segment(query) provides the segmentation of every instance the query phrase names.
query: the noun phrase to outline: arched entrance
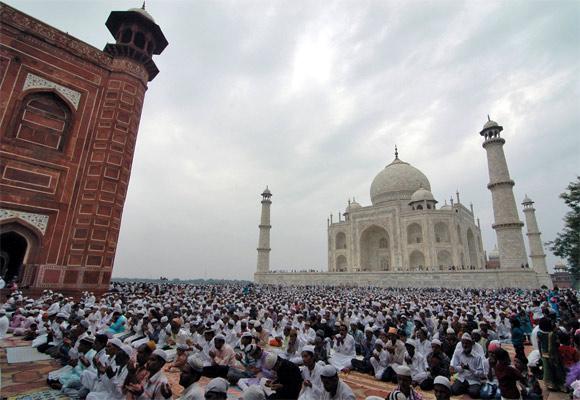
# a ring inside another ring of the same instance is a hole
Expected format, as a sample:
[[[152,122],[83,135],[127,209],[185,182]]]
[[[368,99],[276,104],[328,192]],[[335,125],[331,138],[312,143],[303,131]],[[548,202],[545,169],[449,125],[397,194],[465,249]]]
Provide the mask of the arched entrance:
[[[383,228],[373,225],[365,230],[362,234],[360,240],[360,263],[362,271],[381,271],[390,270],[391,261],[390,252],[390,243],[389,236],[386,230]]]
[[[17,218],[11,218],[0,223],[0,276],[8,283],[15,280],[21,285],[24,271],[27,264],[35,264],[41,241],[41,233],[37,232],[36,228]],[[29,284],[32,282],[25,282],[24,283]],[[35,278],[31,276],[28,278]]]
[[[0,276],[7,282],[17,279],[18,280],[23,262],[27,252],[28,247],[28,243],[24,237],[13,231],[0,234],[0,246],[2,250],[0,254]]]

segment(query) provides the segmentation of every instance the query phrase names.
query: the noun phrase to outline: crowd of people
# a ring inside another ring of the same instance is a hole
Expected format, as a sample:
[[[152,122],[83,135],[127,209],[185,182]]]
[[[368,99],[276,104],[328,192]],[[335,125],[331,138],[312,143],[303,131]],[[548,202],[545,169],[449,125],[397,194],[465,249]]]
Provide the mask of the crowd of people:
[[[580,397],[580,309],[577,291],[501,289],[408,289],[324,287],[297,287],[235,284],[199,285],[116,282],[100,299],[88,292],[76,300],[48,290],[37,298],[28,298],[16,289],[0,307],[0,339],[7,334],[21,336],[39,350],[61,361],[63,367],[48,374],[47,384],[73,398],[88,399],[226,399],[229,385],[238,385],[244,399],[356,399],[353,391],[341,377],[354,371],[392,384],[388,398],[395,400],[421,400],[423,391],[432,391],[438,400],[466,394],[475,399],[542,399],[542,390],[573,392]],[[177,371],[182,392],[168,382],[167,371]]]

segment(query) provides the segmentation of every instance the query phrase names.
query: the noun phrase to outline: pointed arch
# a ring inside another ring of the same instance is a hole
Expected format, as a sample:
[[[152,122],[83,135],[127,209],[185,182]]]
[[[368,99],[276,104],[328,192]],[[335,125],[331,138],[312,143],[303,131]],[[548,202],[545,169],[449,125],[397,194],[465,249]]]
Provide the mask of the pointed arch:
[[[372,225],[364,230],[360,237],[360,262],[361,270],[366,271],[377,271],[390,269],[391,261],[391,257],[390,238],[388,232],[383,228],[376,225]]]

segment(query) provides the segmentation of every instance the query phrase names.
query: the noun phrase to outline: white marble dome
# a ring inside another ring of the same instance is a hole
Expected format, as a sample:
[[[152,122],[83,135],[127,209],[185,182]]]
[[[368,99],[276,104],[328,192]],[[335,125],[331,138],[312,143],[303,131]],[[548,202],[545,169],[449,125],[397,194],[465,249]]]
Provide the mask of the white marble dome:
[[[434,197],[431,191],[427,190],[422,187],[415,192],[412,194],[410,203],[416,202],[427,201],[435,201]]]
[[[392,162],[376,175],[371,185],[370,192],[371,201],[373,205],[381,204],[393,200],[409,200],[416,191],[422,188],[428,191],[431,191],[430,183],[426,176],[420,170],[397,158]]]
[[[492,120],[488,120],[484,125],[483,128],[484,130],[490,128],[499,126],[498,123]]]

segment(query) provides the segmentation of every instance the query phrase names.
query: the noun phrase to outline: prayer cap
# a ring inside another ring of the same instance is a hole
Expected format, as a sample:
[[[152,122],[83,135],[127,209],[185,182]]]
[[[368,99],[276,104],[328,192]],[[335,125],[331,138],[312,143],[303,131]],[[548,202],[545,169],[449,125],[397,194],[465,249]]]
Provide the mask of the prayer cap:
[[[166,363],[169,359],[169,357],[168,355],[164,350],[160,349],[156,349],[152,354],[157,356],[164,360]]]
[[[251,385],[246,388],[243,392],[243,399],[246,400],[266,400],[266,396],[262,388],[258,385]]]
[[[182,350],[184,351],[189,349],[189,346],[186,344],[185,344],[182,343],[177,345],[177,350]]]
[[[395,368],[394,369],[397,375],[404,376],[411,376],[411,371],[409,367],[404,365],[400,365]]]
[[[443,376],[436,376],[434,380],[434,385],[440,385],[444,386],[449,390],[451,390],[451,384],[448,378],[447,378]]]
[[[467,334],[469,333],[465,333],[461,336],[461,340],[466,340],[473,341],[471,335]]]
[[[253,336],[251,332],[244,332],[241,337],[244,338],[253,338]]]
[[[440,340],[438,339],[434,339],[431,341],[431,345],[436,345],[441,346],[442,344]]]
[[[452,328],[448,328],[446,332],[448,334],[455,334],[455,330]]]
[[[221,334],[217,334],[214,338],[214,342],[216,340],[220,340],[225,341],[225,337]]]
[[[122,341],[118,338],[114,337],[114,338],[109,339],[108,343],[112,344],[119,348],[120,349],[122,345]]]
[[[325,365],[322,369],[320,375],[322,377],[333,377],[337,375],[337,370],[334,366],[330,365]]]
[[[407,339],[405,344],[415,347],[416,347],[416,343],[415,340],[408,338],[410,339]]]
[[[207,385],[205,389],[205,394],[210,393],[208,392],[221,393],[227,393],[228,388],[229,386],[228,382],[224,379],[219,377],[211,380]]]
[[[203,370],[204,365],[202,360],[197,356],[199,355],[190,355],[187,359],[187,364],[195,371],[201,373]]]
[[[303,347],[302,352],[311,352],[309,353],[313,354],[315,353],[315,349],[314,346],[310,345],[307,345]]]
[[[265,360],[264,365],[265,368],[270,370],[273,369],[273,368],[276,363],[278,359],[278,357],[276,354],[272,353],[268,353]]]
[[[127,356],[131,357],[133,350],[131,346],[127,344],[123,344],[121,347],[121,350],[127,354]]]
[[[384,343],[381,339],[377,339],[375,342],[375,345],[379,345],[383,347],[384,347]]]
[[[408,398],[399,390],[393,390],[395,391],[391,392],[387,398],[387,400],[405,400]]]

